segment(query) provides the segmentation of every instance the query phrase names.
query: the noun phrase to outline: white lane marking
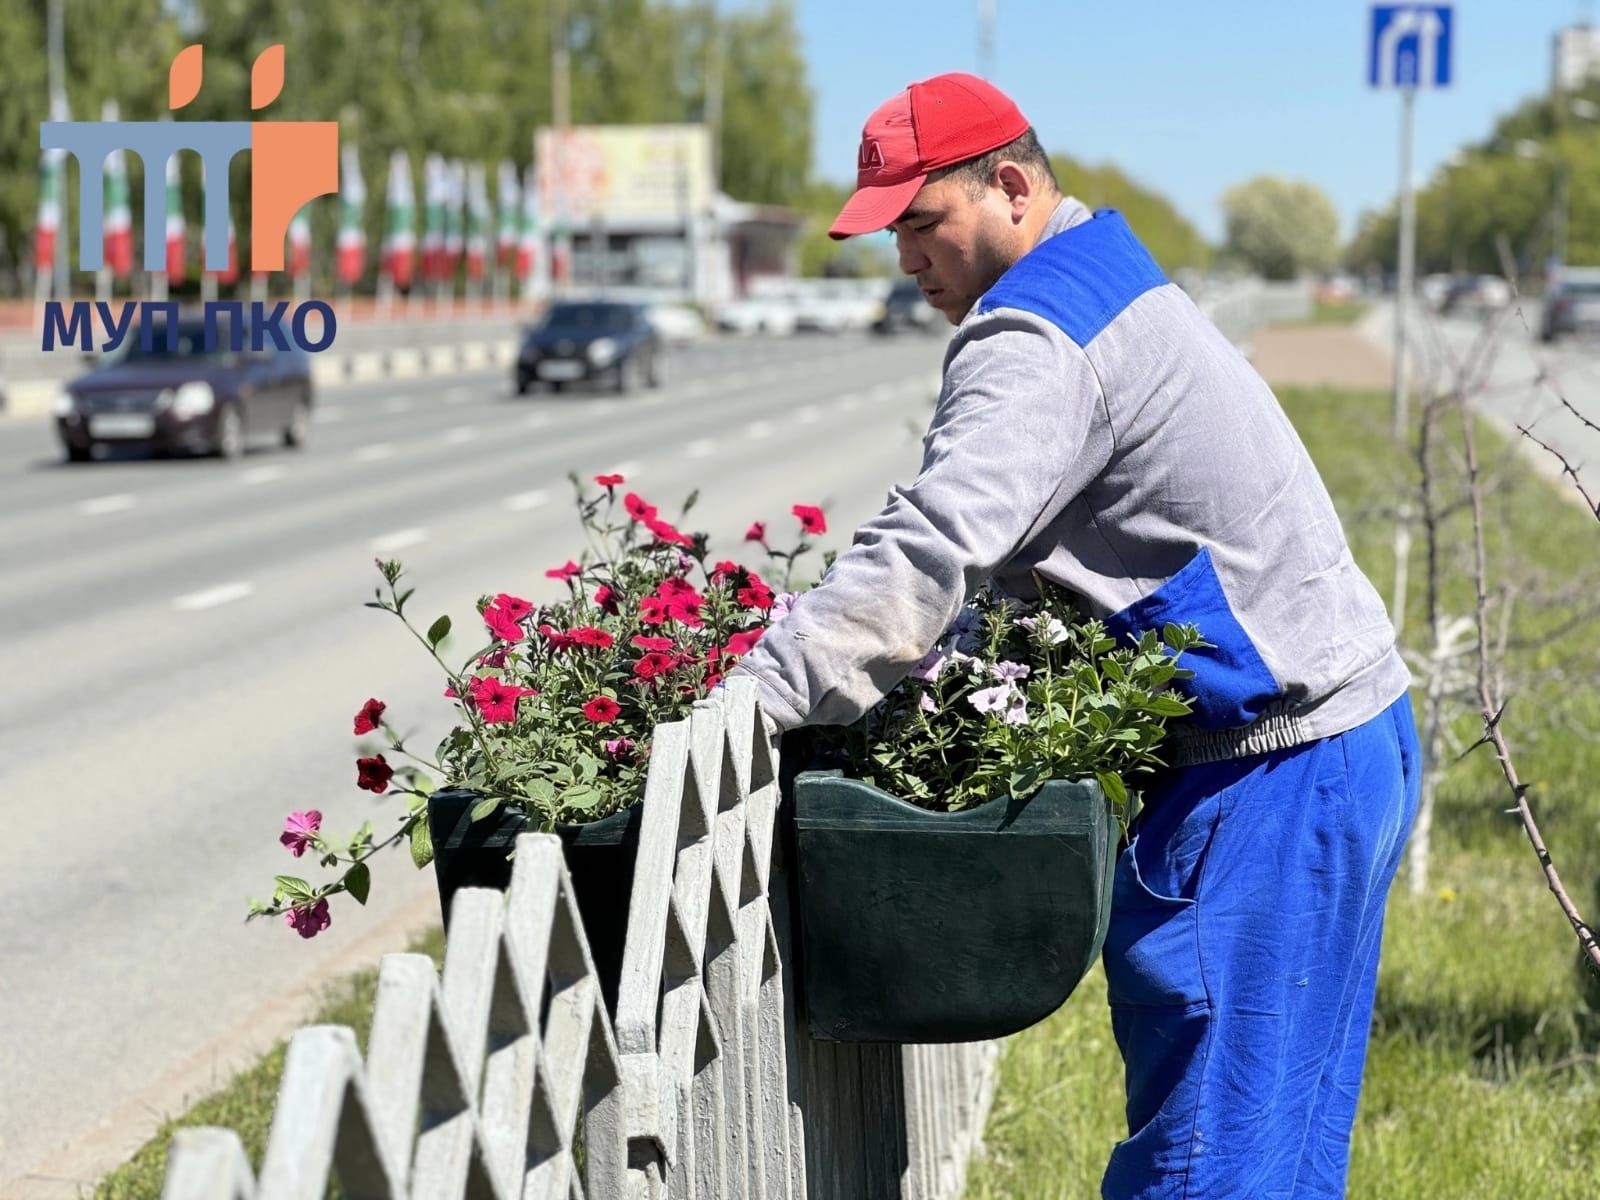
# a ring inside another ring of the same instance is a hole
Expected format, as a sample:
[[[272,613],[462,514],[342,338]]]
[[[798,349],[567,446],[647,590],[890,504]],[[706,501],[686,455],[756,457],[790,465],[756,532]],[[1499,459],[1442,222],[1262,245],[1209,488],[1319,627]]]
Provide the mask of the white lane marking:
[[[287,473],[284,467],[277,465],[270,465],[249,470],[240,476],[240,484],[247,486],[259,485],[277,481],[285,477]]]
[[[685,454],[688,458],[695,459],[710,458],[716,451],[716,443],[711,439],[699,439],[689,443],[685,448]]]
[[[533,490],[512,495],[504,500],[502,506],[507,510],[513,512],[526,512],[540,507],[548,503],[549,499],[548,493],[542,490]]]
[[[390,414],[396,414],[408,412],[412,406],[412,402],[409,398],[401,397],[394,397],[385,402],[384,411]]]
[[[338,408],[321,407],[314,410],[312,419],[314,424],[327,424],[336,423],[344,419],[344,412]]]
[[[774,427],[771,421],[760,420],[750,423],[746,429],[746,435],[753,440],[759,440],[773,435]]]
[[[447,405],[459,405],[467,403],[471,397],[470,392],[463,388],[453,388],[445,393],[444,400]]]
[[[390,553],[408,548],[426,541],[428,537],[428,530],[419,526],[393,532],[373,539],[369,546],[374,553]]]
[[[181,596],[173,600],[173,606],[180,611],[201,611],[248,597],[254,592],[254,585],[246,581],[235,581]]]
[[[377,443],[359,448],[354,455],[356,461],[364,463],[379,461],[392,457],[394,450],[393,445],[388,443]]]
[[[797,410],[795,414],[796,420],[803,425],[809,425],[814,424],[819,420],[821,415],[816,406],[808,405]]]
[[[608,470],[596,474],[610,474],[623,476],[626,480],[630,480],[642,470],[641,464],[630,460],[618,464]]]
[[[546,427],[551,421],[551,414],[544,412],[540,412],[529,415],[524,423],[524,427],[530,429],[540,429]]]
[[[471,426],[460,426],[450,429],[445,435],[444,442],[448,445],[459,445],[475,440],[478,436],[478,428]]]
[[[875,386],[871,389],[870,396],[872,400],[881,402],[892,398],[899,389],[897,385],[888,383],[883,383]]]
[[[835,404],[836,409],[843,414],[853,412],[860,406],[861,396],[856,393],[850,393],[838,399]]]
[[[83,516],[99,516],[127,510],[135,505],[136,497],[129,493],[120,493],[82,501],[77,506],[77,511]]]
[[[600,401],[590,406],[587,411],[594,416],[605,416],[610,414],[616,409],[616,402],[612,401]]]

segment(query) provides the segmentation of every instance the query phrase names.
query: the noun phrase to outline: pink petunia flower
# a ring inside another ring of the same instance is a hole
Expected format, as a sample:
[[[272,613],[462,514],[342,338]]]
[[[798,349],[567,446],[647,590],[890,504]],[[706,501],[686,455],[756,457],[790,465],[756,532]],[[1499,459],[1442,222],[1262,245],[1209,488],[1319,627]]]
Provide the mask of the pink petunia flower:
[[[545,577],[561,581],[568,581],[581,574],[582,568],[575,562],[570,560],[560,567],[550,569],[545,572]]]
[[[1025,665],[1009,661],[999,661],[990,666],[990,675],[997,680],[1014,683],[1028,677],[1030,669]]]
[[[307,849],[314,845],[318,836],[322,815],[319,810],[294,811],[286,818],[284,831],[280,836],[280,842],[289,849],[294,857],[301,857]]]
[[[330,926],[331,922],[327,900],[317,900],[314,904],[294,908],[285,913],[286,923],[291,927],[303,938],[308,939],[313,937]]]
[[[937,705],[929,693],[923,692],[919,700],[919,707],[923,712],[931,714],[938,711]]]

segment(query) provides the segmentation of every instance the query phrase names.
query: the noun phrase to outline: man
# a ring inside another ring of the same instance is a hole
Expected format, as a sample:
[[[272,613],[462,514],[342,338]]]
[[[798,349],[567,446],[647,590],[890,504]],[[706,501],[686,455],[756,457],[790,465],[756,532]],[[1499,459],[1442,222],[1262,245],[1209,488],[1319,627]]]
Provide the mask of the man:
[[[853,545],[740,664],[759,682],[765,711],[781,727],[854,721],[924,656],[970,593],[990,577],[1014,595],[1030,593],[1030,571],[1068,588],[1117,635],[1191,621],[1214,648],[1185,655],[1194,715],[1172,731],[1168,769],[1151,787],[1118,862],[1105,962],[1114,1031],[1124,1060],[1129,1136],[1114,1149],[1102,1186],[1104,1197],[1341,1197],[1370,1020],[1385,897],[1417,802],[1417,752],[1404,667],[1382,602],[1353,561],[1335,511],[1308,455],[1266,384],[1151,259],[1120,216],[1061,196],[1031,127],[1007,96],[977,78],[953,73],[912,85],[870,116],[859,147],[858,186],[829,232],[836,238],[891,229],[902,268],[955,326],[920,474],[857,532]]]

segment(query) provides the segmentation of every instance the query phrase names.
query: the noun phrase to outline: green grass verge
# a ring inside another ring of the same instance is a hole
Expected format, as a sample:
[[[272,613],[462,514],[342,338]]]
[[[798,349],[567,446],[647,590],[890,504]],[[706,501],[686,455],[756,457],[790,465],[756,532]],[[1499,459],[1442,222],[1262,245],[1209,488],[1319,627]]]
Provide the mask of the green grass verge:
[[[286,1043],[282,1042],[253,1066],[238,1074],[223,1090],[201,1100],[181,1116],[167,1120],[128,1162],[106,1176],[95,1189],[95,1200],[153,1200],[160,1196],[165,1176],[168,1146],[176,1130],[197,1126],[221,1126],[238,1132],[252,1164],[259,1164],[264,1152],[285,1057]],[[309,1023],[345,1025],[353,1028],[363,1053],[370,1028],[378,974],[375,968],[360,972],[330,987],[320,1009]],[[443,962],[443,932],[435,929],[419,938],[408,950],[430,955],[436,962]]]
[[[1446,770],[1437,804],[1432,873],[1426,894],[1410,896],[1403,876],[1392,893],[1365,1089],[1353,1141],[1349,1195],[1364,1200],[1491,1200],[1532,1195],[1548,1200],[1592,1200],[1600,1186],[1600,995],[1578,964],[1575,944],[1514,818],[1495,763],[1483,751]],[[1111,1148],[1124,1133],[1120,1063],[1110,1031],[1103,976],[1097,970],[1060,1012],[1007,1042],[984,1158],[972,1165],[966,1200],[1063,1200],[1094,1195]],[[1558,868],[1592,919],[1600,902],[1600,743],[1579,731],[1600,730],[1595,622],[1588,621],[1553,641],[1544,639],[1594,596],[1546,607],[1520,600],[1512,628],[1540,645],[1512,659],[1522,680],[1505,724]],[[1342,513],[1355,555],[1386,597],[1393,574],[1392,528],[1378,511],[1408,471],[1388,440],[1389,401],[1383,394],[1290,390],[1281,397]],[[1491,567],[1498,579],[1524,578],[1546,592],[1592,571],[1600,545],[1600,527],[1519,463],[1510,463],[1489,502]],[[1471,534],[1464,512],[1449,520],[1443,610],[1468,613],[1472,586],[1458,553]],[[1424,630],[1421,545],[1413,564],[1407,629],[1416,637]],[[1482,430],[1480,452],[1494,468],[1504,464],[1505,441]],[[1470,741],[1476,724],[1464,713],[1460,727]],[[1459,477],[1445,483],[1459,497]]]
[[[1358,300],[1340,301],[1327,301],[1320,299],[1314,299],[1310,323],[1316,325],[1349,325],[1354,323],[1366,314],[1370,307],[1367,302]]]

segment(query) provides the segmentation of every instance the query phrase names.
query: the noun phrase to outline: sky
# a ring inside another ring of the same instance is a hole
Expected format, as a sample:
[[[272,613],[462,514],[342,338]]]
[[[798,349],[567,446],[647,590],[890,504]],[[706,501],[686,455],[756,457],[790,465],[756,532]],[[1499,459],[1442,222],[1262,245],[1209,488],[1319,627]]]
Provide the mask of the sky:
[[[1096,164],[1108,161],[1167,196],[1212,241],[1221,241],[1220,197],[1227,188],[1257,174],[1270,173],[1313,181],[1333,199],[1348,236],[1361,212],[1390,202],[1398,188],[1400,99],[1366,85],[1366,50],[1370,5],[1351,0],[997,0],[995,81],[1014,98],[1048,147]],[[822,178],[851,182],[861,125],[873,108],[912,81],[948,70],[977,71],[978,0],[796,0],[815,100],[813,171]],[[1497,116],[1549,87],[1553,32],[1577,21],[1585,7],[1576,0],[1457,0],[1453,86],[1417,97],[1415,157],[1419,183],[1461,145],[1487,136]]]

